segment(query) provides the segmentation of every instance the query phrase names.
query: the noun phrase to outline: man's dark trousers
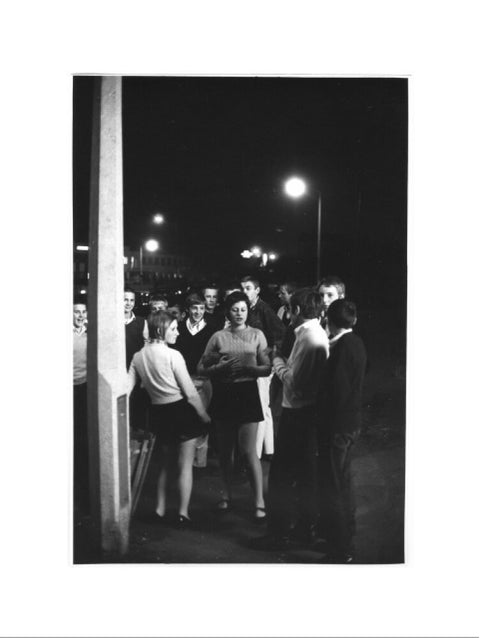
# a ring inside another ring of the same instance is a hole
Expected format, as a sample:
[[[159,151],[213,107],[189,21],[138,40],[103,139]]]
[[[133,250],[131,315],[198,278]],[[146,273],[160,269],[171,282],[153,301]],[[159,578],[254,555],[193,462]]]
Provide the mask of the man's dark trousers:
[[[273,459],[271,464],[267,508],[269,533],[276,536],[286,536],[295,523],[301,526],[310,526],[316,521],[317,511],[316,486],[317,482],[316,471],[317,460],[316,455],[316,443],[315,412],[313,407],[293,409],[283,407],[282,411]]]
[[[352,433],[340,433],[332,434],[329,443],[319,444],[318,469],[319,482],[318,486],[319,506],[319,530],[335,551],[349,554],[354,550],[352,545],[355,532],[355,503],[351,472],[351,458],[353,446],[359,435],[359,431]]]

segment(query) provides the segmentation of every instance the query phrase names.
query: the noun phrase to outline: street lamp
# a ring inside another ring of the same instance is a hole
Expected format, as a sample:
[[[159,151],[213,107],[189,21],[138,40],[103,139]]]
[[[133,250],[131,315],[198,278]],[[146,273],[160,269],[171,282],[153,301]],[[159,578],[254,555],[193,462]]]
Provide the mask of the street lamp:
[[[158,225],[160,225],[164,223],[165,219],[163,215],[159,213],[158,213],[153,216],[153,222]]]
[[[288,196],[296,199],[302,197],[307,191],[307,187],[304,180],[296,176],[290,178],[285,182],[284,189]],[[318,284],[320,280],[320,258],[321,236],[321,193],[319,192],[318,196],[317,229],[316,263],[315,268],[315,280]]]
[[[157,240],[153,239],[149,239],[144,243],[145,249],[149,252],[155,252],[159,247],[159,243]],[[140,259],[140,274],[143,278],[143,244],[141,244],[140,247],[139,251]]]

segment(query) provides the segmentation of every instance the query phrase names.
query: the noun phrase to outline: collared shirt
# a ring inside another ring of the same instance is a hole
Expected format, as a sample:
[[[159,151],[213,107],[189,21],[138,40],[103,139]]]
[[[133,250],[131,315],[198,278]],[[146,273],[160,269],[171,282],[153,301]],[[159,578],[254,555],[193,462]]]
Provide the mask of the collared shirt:
[[[273,369],[283,383],[283,391],[282,406],[286,408],[297,409],[315,404],[322,384],[329,350],[328,337],[317,318],[306,321],[295,329],[295,342],[288,360],[278,356],[273,358]]]
[[[189,317],[186,321],[186,326],[190,334],[194,335],[201,331],[206,325],[206,321],[202,318],[199,322],[195,323],[191,322],[190,318]]]

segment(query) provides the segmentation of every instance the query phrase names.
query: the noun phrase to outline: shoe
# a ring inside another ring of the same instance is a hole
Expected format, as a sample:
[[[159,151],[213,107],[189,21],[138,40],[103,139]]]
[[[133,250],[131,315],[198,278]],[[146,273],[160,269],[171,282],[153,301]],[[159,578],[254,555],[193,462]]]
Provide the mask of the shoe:
[[[193,523],[191,519],[182,515],[178,515],[176,518],[175,522],[175,526],[179,529],[191,529],[193,525]]]
[[[221,500],[217,502],[215,506],[215,510],[221,513],[225,513],[231,510],[231,500],[228,498],[222,498]]]
[[[261,523],[259,524],[266,522],[267,518],[266,509],[265,507],[255,507],[255,509],[253,519],[255,523]]]
[[[256,550],[263,551],[283,551],[288,550],[291,546],[288,536],[279,536],[271,534],[267,534],[267,535],[253,539],[249,543],[249,547]]]

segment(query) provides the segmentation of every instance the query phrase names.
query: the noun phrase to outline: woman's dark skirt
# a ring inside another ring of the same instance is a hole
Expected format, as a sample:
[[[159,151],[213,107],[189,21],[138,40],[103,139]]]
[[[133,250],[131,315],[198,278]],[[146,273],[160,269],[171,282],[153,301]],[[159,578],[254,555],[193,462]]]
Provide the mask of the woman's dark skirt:
[[[176,444],[205,435],[207,432],[207,426],[200,419],[195,409],[184,399],[172,403],[160,405],[154,404],[150,405],[150,429],[156,436],[159,442],[167,445]]]
[[[209,411],[213,418],[217,420],[224,420],[239,425],[245,423],[259,422],[264,420],[264,417],[261,404],[256,380],[233,383],[222,383],[218,382],[213,385],[213,396]]]

